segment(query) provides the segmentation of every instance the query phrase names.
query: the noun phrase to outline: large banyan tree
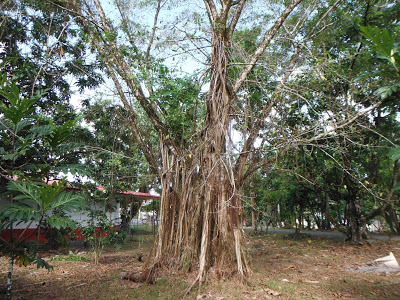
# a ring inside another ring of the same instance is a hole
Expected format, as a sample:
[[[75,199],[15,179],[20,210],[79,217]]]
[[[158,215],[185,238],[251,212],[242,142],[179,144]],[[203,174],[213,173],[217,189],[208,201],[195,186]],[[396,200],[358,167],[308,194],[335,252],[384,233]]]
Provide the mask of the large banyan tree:
[[[334,97],[341,99],[341,104],[334,104],[335,110],[341,110],[340,116],[330,119],[327,114],[323,121],[319,120],[291,131],[281,128],[280,121],[285,118],[294,98],[302,100],[301,91],[289,86],[302,71],[319,76],[318,66],[310,66],[317,61],[307,56],[314,50],[309,48],[309,42],[338,20],[329,19],[342,1],[318,0],[263,1],[234,0],[172,1],[167,0],[149,1],[136,1],[116,0],[113,8],[103,5],[101,0],[70,0],[67,7],[84,28],[94,53],[104,66],[107,75],[114,85],[121,104],[127,111],[132,132],[155,175],[160,178],[162,190],[159,229],[153,257],[153,266],[172,265],[198,270],[197,282],[202,282],[211,266],[218,272],[235,271],[244,278],[251,270],[244,246],[244,235],[240,225],[243,219],[243,205],[240,191],[245,180],[255,169],[268,164],[299,143],[307,143],[327,137],[336,130],[349,125],[351,120],[373,108],[354,111],[352,101],[342,101],[350,94],[348,90]],[[194,80],[168,70],[178,63],[198,65],[200,60],[203,73]],[[151,148],[149,138],[152,134],[143,130],[143,122],[151,124],[159,140],[159,146]],[[268,152],[262,152],[262,147],[268,147]]]

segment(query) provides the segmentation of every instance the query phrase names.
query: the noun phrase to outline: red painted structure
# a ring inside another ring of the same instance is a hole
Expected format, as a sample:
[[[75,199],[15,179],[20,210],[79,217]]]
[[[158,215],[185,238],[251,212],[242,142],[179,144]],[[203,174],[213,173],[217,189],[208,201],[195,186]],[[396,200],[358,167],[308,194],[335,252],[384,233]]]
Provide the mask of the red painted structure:
[[[14,229],[12,230],[13,236],[14,239],[30,241],[37,241],[45,243],[48,241],[45,237],[45,234],[42,229],[38,239],[38,232],[37,228],[29,228],[27,229]],[[5,230],[0,232],[0,237],[8,242],[11,240],[11,230]]]
[[[40,235],[37,228],[31,228],[27,229],[14,229],[12,230],[13,234],[13,238],[16,239],[24,241],[37,241],[42,243],[46,243],[49,241],[48,240],[45,236],[45,231],[43,230],[40,231]],[[0,232],[0,237],[8,242],[11,240],[11,230],[5,230]],[[85,238],[82,234],[79,227],[74,230],[73,240],[81,240]],[[97,226],[96,226],[96,230],[99,234],[100,230]],[[118,228],[118,226],[113,226],[115,227],[111,227],[114,229]],[[69,235],[65,236],[69,239],[71,239]],[[107,235],[105,232],[102,234],[103,236]]]
[[[40,230],[40,235],[38,228],[29,228],[25,229],[12,229],[12,233],[10,229],[0,231],[0,238],[5,240],[9,242],[12,234],[14,239],[22,240],[27,241],[37,241],[45,243],[48,242],[47,238],[45,237],[45,233],[43,229]],[[161,197],[157,195],[152,195],[147,193],[132,191],[119,191],[118,194],[128,197],[129,196],[133,196],[138,199],[142,200],[153,199],[158,199]],[[84,238],[79,228],[74,230],[74,239],[80,240]],[[80,189],[75,187],[70,183],[68,183],[67,191],[75,191],[79,193]],[[98,185],[97,189],[104,192],[105,188],[102,186]],[[50,185],[56,181],[51,179],[48,183]],[[118,226],[113,227],[117,228]]]

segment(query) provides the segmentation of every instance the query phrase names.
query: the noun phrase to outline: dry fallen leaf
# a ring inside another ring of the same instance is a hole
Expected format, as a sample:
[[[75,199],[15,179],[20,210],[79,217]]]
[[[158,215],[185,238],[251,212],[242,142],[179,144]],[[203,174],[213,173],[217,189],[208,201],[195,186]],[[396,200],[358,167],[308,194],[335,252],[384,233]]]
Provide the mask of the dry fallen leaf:
[[[282,271],[288,270],[291,269],[296,269],[296,266],[292,265],[291,265],[287,266],[287,267],[282,269]]]
[[[319,281],[313,280],[309,280],[305,279],[307,280],[303,280],[303,282],[308,283],[313,283],[314,284],[319,283]]]

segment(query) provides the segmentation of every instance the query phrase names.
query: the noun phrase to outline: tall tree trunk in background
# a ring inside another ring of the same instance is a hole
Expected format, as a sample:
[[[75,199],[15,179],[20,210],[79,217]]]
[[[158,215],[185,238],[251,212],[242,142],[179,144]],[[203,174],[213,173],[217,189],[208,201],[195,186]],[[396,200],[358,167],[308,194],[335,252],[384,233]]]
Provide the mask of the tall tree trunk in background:
[[[304,205],[302,200],[300,198],[300,205],[298,221],[299,223],[299,229],[300,231],[304,229]]]
[[[252,190],[250,196],[251,200],[252,214],[252,230],[253,232],[257,232],[258,221],[257,204],[255,198],[255,194],[253,190],[254,189],[254,185],[253,180],[250,185],[250,187]]]
[[[344,177],[348,179],[344,181],[348,183],[347,187],[348,193],[346,196],[346,201],[348,208],[348,224],[350,227],[351,241],[357,243],[362,243],[363,239],[363,232],[365,223],[363,214],[358,193],[358,189],[353,182],[354,179],[349,175],[347,173]]]
[[[280,205],[278,202],[277,207],[277,226],[275,227],[281,228],[281,216],[280,209]]]
[[[250,186],[249,184],[250,190],[251,209],[252,217],[252,230],[253,232],[257,232],[258,220],[257,203],[255,198],[254,183],[254,173],[253,173],[250,178]]]

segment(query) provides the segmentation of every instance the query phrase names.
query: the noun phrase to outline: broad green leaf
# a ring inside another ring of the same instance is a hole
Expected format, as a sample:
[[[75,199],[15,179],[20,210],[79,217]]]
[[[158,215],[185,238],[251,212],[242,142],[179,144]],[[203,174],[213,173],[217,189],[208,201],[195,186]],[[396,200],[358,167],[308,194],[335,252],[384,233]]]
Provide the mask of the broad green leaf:
[[[390,96],[400,88],[400,83],[396,83],[396,84],[385,86],[382,87],[378,89],[373,93],[378,96],[382,99],[385,99]]]
[[[42,268],[44,268],[49,271],[53,269],[53,267],[43,259],[41,258],[35,258],[32,263],[36,264],[37,269]]]
[[[396,148],[394,148],[389,151],[388,155],[391,160],[396,161],[400,161],[400,148],[398,147]]]
[[[362,41],[370,46],[374,50],[378,53],[378,58],[384,59],[389,61],[397,71],[399,71],[399,67],[396,62],[396,58],[399,56],[398,52],[399,50],[395,47],[394,40],[387,29],[383,29],[382,32],[378,27],[365,26],[361,26],[360,29],[364,36],[368,39],[363,39]]]
[[[23,120],[22,120],[18,123],[16,124],[15,133],[16,134],[18,134],[20,131],[28,126],[32,125],[34,121],[33,119],[28,118]]]
[[[15,262],[18,266],[23,267],[21,266],[26,266],[32,263],[33,261],[33,259],[29,256],[25,254],[19,252],[15,258]]]
[[[41,138],[46,136],[50,136],[52,133],[54,126],[50,125],[43,125],[41,126],[37,126],[33,128],[32,127],[32,131],[35,135],[35,138]]]
[[[0,212],[0,219],[3,219],[8,218],[10,223],[11,222],[16,222],[20,221],[27,222],[33,219],[37,221],[40,217],[40,213],[36,208],[25,203],[10,203],[12,204],[7,204],[3,206],[4,210]]]
[[[26,201],[32,201],[36,203],[40,206],[42,206],[42,201],[40,197],[40,192],[38,186],[35,185],[26,181],[10,181],[8,184],[8,189],[9,191],[18,192],[22,194],[17,197],[19,197],[18,199]]]
[[[68,211],[71,211],[76,209],[80,209],[82,206],[83,197],[79,194],[71,192],[61,192],[57,197],[49,206],[50,209],[56,209],[56,208]]]
[[[66,228],[68,228],[75,229],[76,225],[76,223],[69,218],[68,217],[56,216],[52,216],[47,218],[46,217],[45,221],[48,225],[57,229]]]

